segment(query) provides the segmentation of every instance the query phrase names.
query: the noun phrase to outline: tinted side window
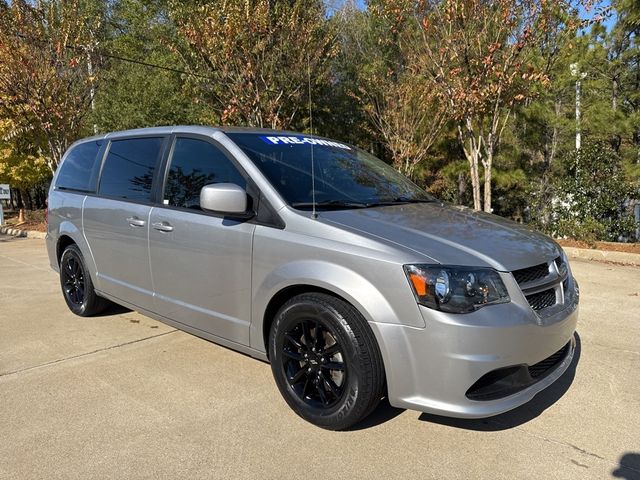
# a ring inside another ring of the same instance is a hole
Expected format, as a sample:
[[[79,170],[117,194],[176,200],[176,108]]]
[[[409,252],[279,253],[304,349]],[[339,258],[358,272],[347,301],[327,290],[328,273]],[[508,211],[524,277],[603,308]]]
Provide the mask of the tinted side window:
[[[100,181],[99,193],[103,195],[134,200],[150,201],[154,173],[162,144],[164,138],[138,138],[136,139],[116,140],[111,142],[108,155],[104,165]]]
[[[185,208],[200,209],[199,201],[200,191],[204,185],[219,183],[234,183],[246,189],[246,181],[228,158],[215,146],[205,141],[187,138],[177,138],[174,148],[164,194],[164,204]]]
[[[91,192],[95,190],[95,182],[99,165],[97,155],[101,147],[102,141],[89,141],[75,146],[67,155],[59,170],[56,182],[56,187],[60,188]]]

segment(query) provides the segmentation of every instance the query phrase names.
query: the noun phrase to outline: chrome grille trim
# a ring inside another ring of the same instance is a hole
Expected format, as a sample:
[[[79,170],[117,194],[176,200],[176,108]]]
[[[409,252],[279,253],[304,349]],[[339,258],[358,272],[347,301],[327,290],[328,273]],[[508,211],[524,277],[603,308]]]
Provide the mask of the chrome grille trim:
[[[512,273],[527,301],[533,310],[537,313],[539,317],[545,317],[551,315],[560,308],[564,307],[565,300],[569,284],[568,269],[562,257],[560,256],[548,262],[513,271]]]

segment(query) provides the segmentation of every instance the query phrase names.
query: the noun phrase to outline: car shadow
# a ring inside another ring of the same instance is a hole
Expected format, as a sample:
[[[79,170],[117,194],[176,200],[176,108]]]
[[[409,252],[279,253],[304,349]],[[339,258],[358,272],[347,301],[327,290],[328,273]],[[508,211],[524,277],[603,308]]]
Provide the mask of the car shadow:
[[[526,423],[537,417],[561,398],[572,384],[575,377],[576,370],[581,354],[581,342],[579,334],[575,332],[576,344],[574,356],[571,364],[561,377],[551,385],[539,393],[531,400],[525,404],[515,409],[496,416],[480,419],[463,419],[446,417],[424,413],[418,418],[422,421],[439,424],[461,429],[480,431],[497,431],[510,429]]]
[[[616,478],[620,478],[628,480],[640,480],[640,453],[626,453],[619,459],[619,466],[611,472],[612,476]]]
[[[110,316],[123,314],[133,311],[126,307],[111,302],[105,310],[93,316],[93,318]]]
[[[347,429],[346,431],[355,431],[367,429],[384,423],[394,418],[404,412],[404,409],[394,407],[390,405],[387,398],[384,398],[373,412],[358,423]]]

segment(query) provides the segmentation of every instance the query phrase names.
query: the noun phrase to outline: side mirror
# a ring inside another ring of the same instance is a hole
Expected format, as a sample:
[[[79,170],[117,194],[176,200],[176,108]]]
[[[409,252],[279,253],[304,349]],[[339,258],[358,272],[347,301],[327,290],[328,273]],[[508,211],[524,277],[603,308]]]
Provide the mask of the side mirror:
[[[236,184],[228,183],[219,183],[217,184],[207,185],[202,188],[200,194],[200,207],[205,210],[221,213],[238,214],[245,213],[247,209],[247,194],[245,190]]]

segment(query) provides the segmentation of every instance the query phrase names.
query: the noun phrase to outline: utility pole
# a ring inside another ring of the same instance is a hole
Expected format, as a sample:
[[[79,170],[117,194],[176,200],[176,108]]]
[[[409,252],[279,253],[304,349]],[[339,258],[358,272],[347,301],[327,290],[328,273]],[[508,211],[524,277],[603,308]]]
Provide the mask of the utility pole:
[[[577,63],[570,64],[570,71],[572,76],[576,77],[575,111],[576,129],[575,146],[576,150],[580,150],[581,146],[581,80],[586,77],[586,73],[579,71],[579,67]]]

